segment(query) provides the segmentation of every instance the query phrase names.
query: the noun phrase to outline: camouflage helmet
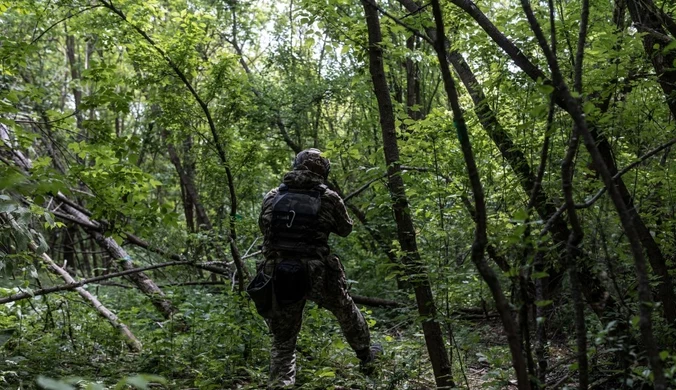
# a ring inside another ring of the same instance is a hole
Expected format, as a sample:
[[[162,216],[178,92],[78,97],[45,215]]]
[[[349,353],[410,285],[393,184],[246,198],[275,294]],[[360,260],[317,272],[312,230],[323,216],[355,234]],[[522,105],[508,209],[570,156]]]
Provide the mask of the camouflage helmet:
[[[320,175],[325,179],[328,177],[330,170],[330,161],[326,158],[321,156],[321,151],[315,148],[311,148],[302,151],[296,155],[293,164],[293,169],[297,170],[305,168]]]

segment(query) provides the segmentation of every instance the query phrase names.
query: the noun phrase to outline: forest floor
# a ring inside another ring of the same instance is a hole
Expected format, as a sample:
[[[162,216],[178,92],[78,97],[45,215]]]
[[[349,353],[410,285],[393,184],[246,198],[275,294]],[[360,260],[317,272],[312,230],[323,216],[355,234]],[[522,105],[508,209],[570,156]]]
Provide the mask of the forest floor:
[[[99,295],[104,297],[145,345],[141,353],[130,353],[110,327],[71,294],[53,296],[48,300],[34,299],[14,308],[12,324],[4,324],[4,328],[13,327],[13,331],[0,335],[0,389],[35,389],[39,377],[65,380],[71,387],[42,387],[58,389],[108,389],[125,382],[146,384],[146,388],[185,389],[262,389],[266,384],[269,353],[269,335],[264,323],[255,313],[247,300],[233,293],[217,293],[213,290],[174,291],[174,298],[180,305],[180,318],[165,320],[157,316],[152,307],[132,292],[100,287]],[[357,360],[342,336],[335,320],[328,312],[313,305],[308,305],[297,347],[298,364],[297,389],[432,389],[434,384],[423,336],[409,311],[362,309],[371,328],[374,341],[383,344],[385,352],[374,376],[367,377],[359,373]],[[509,389],[514,382],[510,356],[498,318],[480,319],[475,317],[470,320],[459,318],[453,321],[453,370],[458,386],[471,389]],[[552,372],[547,383],[554,384],[569,376],[569,365],[573,360],[571,347],[553,344],[550,349]],[[154,381],[165,382],[159,387],[148,385]]]

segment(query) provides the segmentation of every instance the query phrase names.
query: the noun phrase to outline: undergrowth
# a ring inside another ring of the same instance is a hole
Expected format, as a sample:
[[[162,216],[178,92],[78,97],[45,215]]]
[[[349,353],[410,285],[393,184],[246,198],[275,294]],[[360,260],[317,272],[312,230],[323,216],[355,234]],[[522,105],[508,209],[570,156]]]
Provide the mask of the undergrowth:
[[[146,299],[130,290],[104,286],[89,286],[111,310],[115,311],[144,345],[141,353],[131,353],[113,328],[98,316],[73,293],[41,297],[2,307],[0,313],[4,344],[0,352],[0,388],[35,389],[38,377],[66,379],[84,389],[88,383],[96,383],[104,388],[112,388],[120,379],[148,373],[165,379],[164,388],[181,389],[258,389],[266,387],[270,340],[266,325],[247,298],[226,289],[180,288],[166,291],[180,310],[170,321],[160,317]],[[362,375],[358,368],[358,361],[343,337],[337,322],[328,311],[309,303],[305,309],[303,325],[297,345],[297,389],[331,388],[398,389],[419,388],[433,385],[431,369],[426,356],[425,344],[414,314],[407,309],[389,310],[361,308],[371,328],[372,339],[384,346],[385,353],[379,362],[377,372],[370,377]],[[457,332],[464,349],[463,356],[471,356],[469,344],[476,344],[469,331]],[[500,348],[503,356],[507,350]]]

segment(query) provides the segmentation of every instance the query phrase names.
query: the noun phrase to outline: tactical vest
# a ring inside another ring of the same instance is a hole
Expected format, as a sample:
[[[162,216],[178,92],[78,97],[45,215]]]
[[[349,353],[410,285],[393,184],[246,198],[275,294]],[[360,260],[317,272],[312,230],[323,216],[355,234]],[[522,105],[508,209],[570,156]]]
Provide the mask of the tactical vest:
[[[316,240],[316,233],[319,227],[319,214],[321,206],[321,197],[328,188],[324,185],[319,185],[311,189],[293,189],[282,183],[273,201],[272,212],[272,219],[270,229],[270,249],[300,254],[313,253],[317,246],[326,244]]]

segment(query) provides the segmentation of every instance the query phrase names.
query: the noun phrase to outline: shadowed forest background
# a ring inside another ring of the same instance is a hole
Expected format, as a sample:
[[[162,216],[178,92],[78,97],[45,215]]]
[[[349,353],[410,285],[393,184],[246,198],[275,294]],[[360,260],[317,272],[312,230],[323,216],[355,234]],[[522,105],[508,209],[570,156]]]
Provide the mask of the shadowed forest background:
[[[268,329],[243,291],[261,259],[258,217],[264,193],[277,186],[298,151],[319,147],[332,162],[328,185],[343,197],[356,227],[348,237],[329,240],[345,266],[351,292],[385,351],[374,375],[364,376],[330,312],[309,304],[299,339],[297,389],[424,389],[456,387],[478,389],[664,389],[676,387],[676,294],[672,280],[676,266],[676,229],[672,146],[676,141],[676,3],[669,0],[448,0],[264,0],[0,0],[0,389],[147,389],[260,389],[266,386],[270,343]]]

